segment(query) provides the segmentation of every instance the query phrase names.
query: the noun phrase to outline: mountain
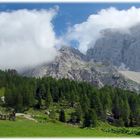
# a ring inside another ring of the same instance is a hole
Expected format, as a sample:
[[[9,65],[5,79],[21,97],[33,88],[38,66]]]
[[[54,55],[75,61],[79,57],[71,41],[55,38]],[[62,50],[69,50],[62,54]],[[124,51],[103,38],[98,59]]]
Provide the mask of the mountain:
[[[134,90],[136,91],[140,90],[140,86],[137,82],[130,80],[124,76],[119,72],[117,68],[115,68],[112,64],[100,62],[96,62],[93,60],[88,60],[86,55],[82,54],[79,50],[71,47],[62,47],[59,51],[59,53],[57,57],[56,57],[54,61],[48,64],[44,64],[39,66],[32,69],[27,70],[23,73],[21,74],[27,76],[38,77],[51,76],[58,79],[63,78],[67,78],[73,80],[82,81],[86,81],[99,87],[103,87],[105,85],[111,85],[117,87],[119,87],[125,89]]]
[[[58,79],[62,78],[66,78],[79,81],[86,81],[103,88],[104,85],[110,85],[126,89],[140,91],[140,39],[139,41],[140,35],[140,25],[135,25],[137,26],[132,27],[128,30],[110,29],[106,29],[101,31],[101,36],[89,50],[88,48],[86,55],[82,54],[78,49],[71,47],[62,47],[59,51],[59,53],[55,59],[55,60],[50,63],[43,64],[31,69],[26,70],[22,74],[26,76],[38,77],[51,76]]]
[[[109,62],[118,68],[121,68],[122,66],[126,69],[131,71],[140,72],[140,25],[136,25],[138,26],[131,27],[126,33],[126,31],[122,31],[115,29],[107,29],[102,31],[101,34],[102,34],[100,38],[96,41],[95,45],[91,46],[91,47],[87,52],[88,60],[93,59],[97,61]]]

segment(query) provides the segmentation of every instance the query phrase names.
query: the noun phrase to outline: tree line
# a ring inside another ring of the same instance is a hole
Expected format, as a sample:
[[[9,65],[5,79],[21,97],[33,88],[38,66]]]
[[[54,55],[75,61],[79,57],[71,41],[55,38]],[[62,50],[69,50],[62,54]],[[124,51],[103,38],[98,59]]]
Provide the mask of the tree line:
[[[82,82],[65,79],[56,79],[51,77],[35,78],[21,76],[14,70],[9,70],[5,71],[0,71],[0,88],[4,87],[5,89],[4,98],[5,96],[5,103],[0,105],[13,108],[18,112],[23,112],[28,109],[32,107],[38,109],[48,109],[54,103],[62,104],[65,100],[68,106],[74,108],[75,112],[71,113],[71,117],[69,121],[74,124],[82,123],[83,127],[93,127],[97,125],[97,120],[104,121],[108,121],[108,122],[118,126],[140,126],[140,95],[134,92],[112,87],[110,86],[105,86],[100,89],[86,82]],[[66,122],[65,115],[65,110],[62,108],[60,111],[59,121]]]

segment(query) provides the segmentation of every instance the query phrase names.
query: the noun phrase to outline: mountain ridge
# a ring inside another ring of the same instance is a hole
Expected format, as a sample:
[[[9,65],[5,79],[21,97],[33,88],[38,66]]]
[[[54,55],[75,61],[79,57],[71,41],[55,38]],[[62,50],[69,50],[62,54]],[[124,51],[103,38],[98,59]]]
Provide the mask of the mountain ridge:
[[[124,89],[128,89],[134,91],[138,91],[140,90],[140,86],[139,84],[135,82],[130,80],[126,80],[126,79],[123,75],[119,73],[118,69],[111,64],[106,62],[107,63],[100,62],[96,62],[93,60],[88,60],[86,55],[83,54],[77,49],[69,47],[62,47],[59,51],[59,53],[57,57],[56,57],[54,61],[48,64],[44,64],[29,70],[28,70],[21,74],[25,76],[38,77],[44,77],[50,76],[57,79],[61,79],[64,78],[72,80],[81,81],[85,81],[97,86],[100,88],[104,86],[105,85],[110,85],[115,87],[119,87]]]
[[[125,32],[115,29],[107,29],[103,31],[102,30],[101,36],[95,43],[95,45],[91,46],[91,47],[87,52],[88,59],[93,59],[97,61],[101,61],[105,62],[106,61],[111,63],[118,68],[123,64],[125,67],[131,71],[133,71],[140,72],[140,50],[139,44],[140,44],[139,38],[140,36],[140,25],[135,25],[137,26],[132,27],[127,31],[129,32]]]

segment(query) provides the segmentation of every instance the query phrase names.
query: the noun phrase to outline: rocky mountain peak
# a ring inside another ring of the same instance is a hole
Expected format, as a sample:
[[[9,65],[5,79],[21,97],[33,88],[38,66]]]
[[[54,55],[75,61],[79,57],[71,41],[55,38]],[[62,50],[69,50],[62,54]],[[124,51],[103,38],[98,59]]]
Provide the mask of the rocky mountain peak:
[[[64,47],[59,50],[59,54],[55,59],[53,62],[36,67],[25,72],[24,73],[23,75],[35,77],[39,77],[50,76],[59,79],[63,78],[67,78],[72,80],[81,81],[85,81],[90,83],[99,87],[103,87],[105,85],[110,85],[115,86],[126,89],[135,90],[139,90],[140,88],[139,84],[138,84],[134,82],[130,82],[125,79],[112,64],[101,62],[97,62],[90,60],[89,61],[85,58],[87,57],[81,53],[80,52],[78,49],[68,47]]]
[[[121,32],[114,29],[107,29],[103,31],[103,36],[97,40],[94,46],[90,48],[87,52],[87,55],[89,59],[93,59],[97,61],[107,62],[111,63],[115,66],[119,68],[122,64],[125,65],[126,68],[133,71],[140,71],[140,45],[139,47],[140,42],[139,37],[140,39],[140,33],[138,32],[140,29],[140,24],[129,29],[129,32]]]
[[[86,56],[80,52],[77,48],[66,46],[62,46],[64,47],[60,48],[60,50],[59,50],[62,55],[63,55],[63,57],[67,55],[68,56],[72,57],[76,57],[78,59],[82,60],[86,60]]]

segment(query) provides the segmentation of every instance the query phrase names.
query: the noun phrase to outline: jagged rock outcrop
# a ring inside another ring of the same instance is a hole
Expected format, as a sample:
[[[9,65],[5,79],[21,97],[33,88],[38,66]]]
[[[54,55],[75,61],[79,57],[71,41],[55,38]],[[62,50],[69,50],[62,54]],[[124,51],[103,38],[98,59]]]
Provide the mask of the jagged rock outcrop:
[[[55,59],[54,61],[48,64],[44,64],[42,65],[26,71],[23,73],[21,74],[28,76],[38,77],[51,76],[58,79],[63,78],[67,78],[73,80],[82,81],[86,81],[99,87],[101,87],[105,85],[110,85],[126,89],[134,90],[138,90],[140,89],[140,85],[130,80],[126,80],[118,71],[114,66],[108,63],[96,62],[95,62],[92,60],[87,60],[87,56],[82,54],[79,50],[74,48],[68,47],[62,47],[59,52],[59,54]]]

